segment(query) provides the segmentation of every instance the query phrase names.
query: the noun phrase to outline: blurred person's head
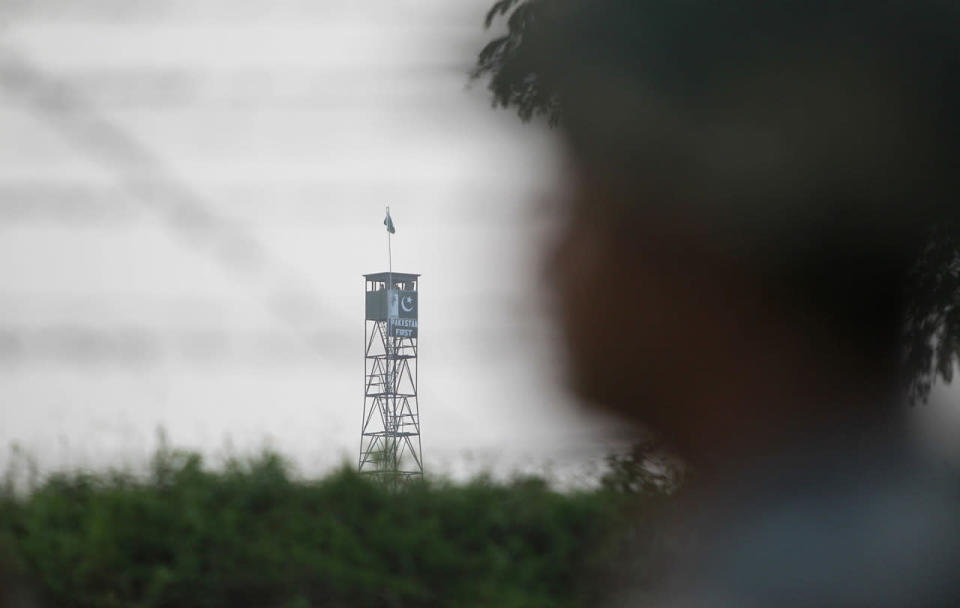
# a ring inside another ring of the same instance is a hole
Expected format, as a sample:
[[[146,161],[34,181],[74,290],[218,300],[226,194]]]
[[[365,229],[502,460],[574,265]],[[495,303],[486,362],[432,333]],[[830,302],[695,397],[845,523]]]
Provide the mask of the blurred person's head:
[[[950,215],[957,184],[957,69],[960,65],[960,29],[954,4],[936,1],[871,2],[730,0],[544,1],[541,26],[525,41],[541,85],[552,93],[569,153],[573,193],[548,271],[568,347],[571,383],[582,397],[654,427],[679,446],[706,459],[740,455],[739,451],[827,426],[846,430],[886,415],[897,399],[900,334],[909,273],[931,225]]]

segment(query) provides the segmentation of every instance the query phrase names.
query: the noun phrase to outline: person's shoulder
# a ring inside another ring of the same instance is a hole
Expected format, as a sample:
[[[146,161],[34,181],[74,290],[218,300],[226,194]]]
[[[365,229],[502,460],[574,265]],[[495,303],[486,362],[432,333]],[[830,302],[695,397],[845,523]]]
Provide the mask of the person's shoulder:
[[[960,512],[956,485],[960,478],[955,472],[933,466],[912,452],[905,451],[894,456],[856,457],[829,467],[815,464],[797,474],[786,473],[771,483],[770,478],[753,488],[746,482],[742,501],[719,501],[723,508],[706,504],[699,522],[702,544],[684,576],[677,580],[672,596],[688,606],[800,606],[817,605],[877,607],[915,605],[927,606],[960,605],[960,585],[954,571],[960,560]]]

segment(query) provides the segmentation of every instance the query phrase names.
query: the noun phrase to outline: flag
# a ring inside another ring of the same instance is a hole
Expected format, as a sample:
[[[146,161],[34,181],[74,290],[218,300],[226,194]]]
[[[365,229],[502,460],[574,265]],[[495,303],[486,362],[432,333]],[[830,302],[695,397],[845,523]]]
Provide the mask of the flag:
[[[395,233],[395,227],[392,220],[391,215],[390,217],[389,206],[386,212],[386,216],[383,222],[386,228],[389,233]]]

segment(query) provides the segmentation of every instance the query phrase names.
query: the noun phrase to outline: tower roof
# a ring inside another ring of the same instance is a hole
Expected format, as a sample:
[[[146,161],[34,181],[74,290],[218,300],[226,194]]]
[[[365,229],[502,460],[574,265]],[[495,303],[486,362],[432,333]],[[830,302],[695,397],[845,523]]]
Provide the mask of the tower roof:
[[[421,275],[419,274],[392,272],[381,272],[362,275],[369,281],[383,281],[385,282],[390,280],[391,274],[393,282],[399,282],[416,280]]]

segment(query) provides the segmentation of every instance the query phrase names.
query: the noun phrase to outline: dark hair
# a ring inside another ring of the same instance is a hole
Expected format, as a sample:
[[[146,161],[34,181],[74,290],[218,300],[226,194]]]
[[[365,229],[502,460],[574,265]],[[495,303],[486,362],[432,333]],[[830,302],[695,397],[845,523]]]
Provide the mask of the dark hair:
[[[896,362],[914,265],[932,227],[952,224],[957,181],[960,44],[960,9],[955,2],[920,0],[528,0],[511,15],[510,32],[482,52],[476,73],[491,72],[495,103],[517,106],[525,119],[540,111],[559,123],[578,161],[639,196],[619,198],[628,202],[622,213],[631,213],[642,205],[655,205],[714,226],[726,244],[760,264],[771,294],[878,361]],[[501,13],[517,2],[498,2]]]

